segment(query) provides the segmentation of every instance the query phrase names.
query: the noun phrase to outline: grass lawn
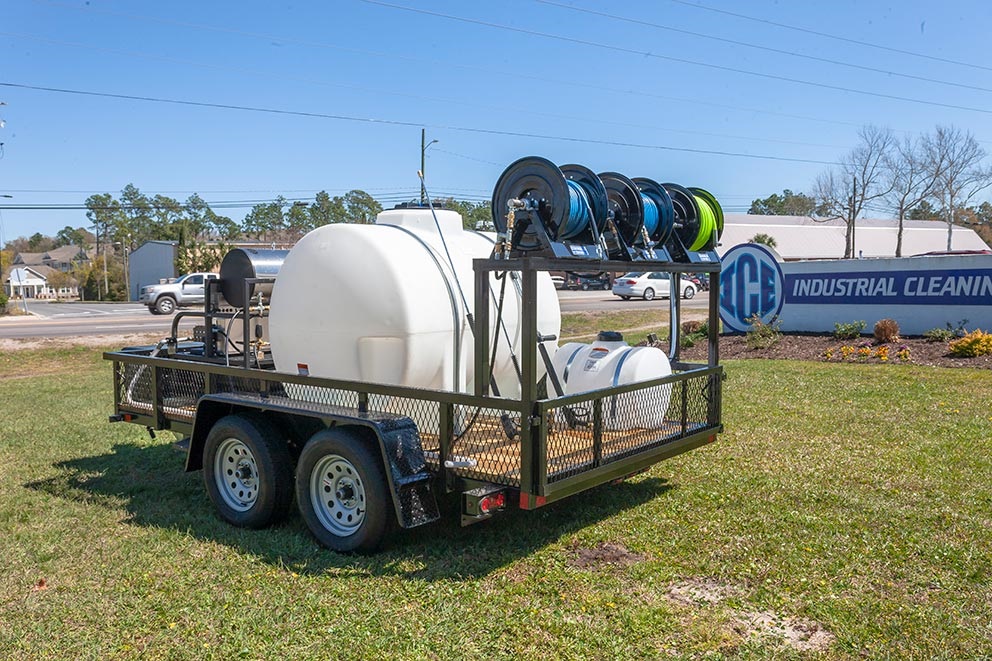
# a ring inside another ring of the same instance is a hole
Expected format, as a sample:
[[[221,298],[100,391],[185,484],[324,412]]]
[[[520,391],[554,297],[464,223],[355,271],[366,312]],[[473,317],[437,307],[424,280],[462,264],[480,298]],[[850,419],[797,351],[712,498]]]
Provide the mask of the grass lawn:
[[[284,527],[246,532],[219,522],[206,498],[199,473],[184,474],[168,433],[153,441],[138,426],[106,423],[112,403],[110,369],[92,348],[10,353],[0,358],[0,656],[12,658],[494,658],[974,658],[992,654],[992,383],[988,371],[750,360],[726,363],[725,433],[711,446],[672,459],[625,483],[600,488],[534,512],[516,511],[484,524],[461,530],[455,517],[400,537],[377,557],[343,557],[319,548],[295,515]]]
[[[666,338],[669,331],[669,310],[667,302],[663,302],[664,306],[656,310],[631,310],[612,312],[575,312],[562,314],[561,338],[563,342],[590,342],[595,340],[600,330],[630,329],[624,332],[624,338],[630,344],[635,344],[645,339],[648,334],[652,332]],[[707,313],[695,311],[693,315],[683,315],[683,320],[692,318],[705,319]]]

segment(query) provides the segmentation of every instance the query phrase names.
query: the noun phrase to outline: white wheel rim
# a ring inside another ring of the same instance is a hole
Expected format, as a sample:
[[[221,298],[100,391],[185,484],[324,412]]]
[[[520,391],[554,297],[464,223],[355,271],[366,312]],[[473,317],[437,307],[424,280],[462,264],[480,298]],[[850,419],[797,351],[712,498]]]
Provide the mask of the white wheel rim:
[[[314,512],[321,523],[327,530],[338,536],[344,537],[355,533],[364,522],[367,510],[366,495],[362,479],[358,471],[350,461],[339,455],[331,454],[319,459],[310,475],[310,494]]]
[[[248,511],[256,502],[259,488],[258,473],[255,457],[247,445],[237,438],[226,438],[220,445],[214,459],[214,479],[220,495],[225,504],[232,509],[239,512]]]

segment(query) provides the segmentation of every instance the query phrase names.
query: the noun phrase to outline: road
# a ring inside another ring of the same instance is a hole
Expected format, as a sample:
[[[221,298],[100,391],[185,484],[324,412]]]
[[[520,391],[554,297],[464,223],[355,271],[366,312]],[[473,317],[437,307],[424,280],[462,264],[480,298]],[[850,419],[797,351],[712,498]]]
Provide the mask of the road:
[[[648,301],[637,299],[626,301],[608,291],[582,291],[558,290],[560,307],[562,312],[579,312],[588,311],[592,312],[655,309],[659,309],[667,312],[671,303],[667,298]],[[681,301],[681,308],[686,311],[693,310],[706,310],[708,306],[708,292],[699,292],[693,299]]]
[[[29,316],[0,317],[0,337],[13,339],[71,337],[118,334],[149,333],[168,334],[173,317],[151,315],[145,306],[137,303],[55,303],[39,301],[28,301]],[[574,291],[562,290],[558,292],[562,312],[639,310],[644,309],[669,310],[669,303],[667,299],[625,301],[607,291]],[[683,310],[706,310],[708,297],[702,292],[693,299],[681,301]],[[197,323],[191,318],[189,324]]]
[[[27,304],[30,315],[0,317],[0,338],[24,339],[29,338],[62,337],[140,333],[161,333],[164,337],[170,329],[172,317],[152,316],[145,306],[137,303],[55,303],[29,300]]]

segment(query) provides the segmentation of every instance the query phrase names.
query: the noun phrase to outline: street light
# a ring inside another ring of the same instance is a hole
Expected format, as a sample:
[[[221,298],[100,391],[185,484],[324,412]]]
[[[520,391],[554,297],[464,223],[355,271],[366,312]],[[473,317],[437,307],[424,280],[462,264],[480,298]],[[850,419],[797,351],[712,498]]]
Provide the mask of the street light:
[[[421,165],[420,172],[422,177],[421,184],[421,189],[420,204],[423,205],[425,204],[426,191],[423,177],[425,174],[425,154],[427,149],[432,145],[440,141],[434,138],[430,143],[425,143],[425,129],[422,129],[421,140]]]

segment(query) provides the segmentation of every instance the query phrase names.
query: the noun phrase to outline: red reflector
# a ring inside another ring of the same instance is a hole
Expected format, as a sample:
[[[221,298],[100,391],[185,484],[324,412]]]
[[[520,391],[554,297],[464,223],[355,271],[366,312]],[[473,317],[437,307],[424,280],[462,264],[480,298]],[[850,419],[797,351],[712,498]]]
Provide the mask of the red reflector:
[[[130,414],[124,414],[123,413],[122,418],[125,422],[129,422],[133,420],[133,416]]]
[[[544,496],[528,494],[524,492],[520,492],[520,509],[531,510],[544,505],[547,503],[547,498]],[[529,501],[533,498],[533,504]]]

